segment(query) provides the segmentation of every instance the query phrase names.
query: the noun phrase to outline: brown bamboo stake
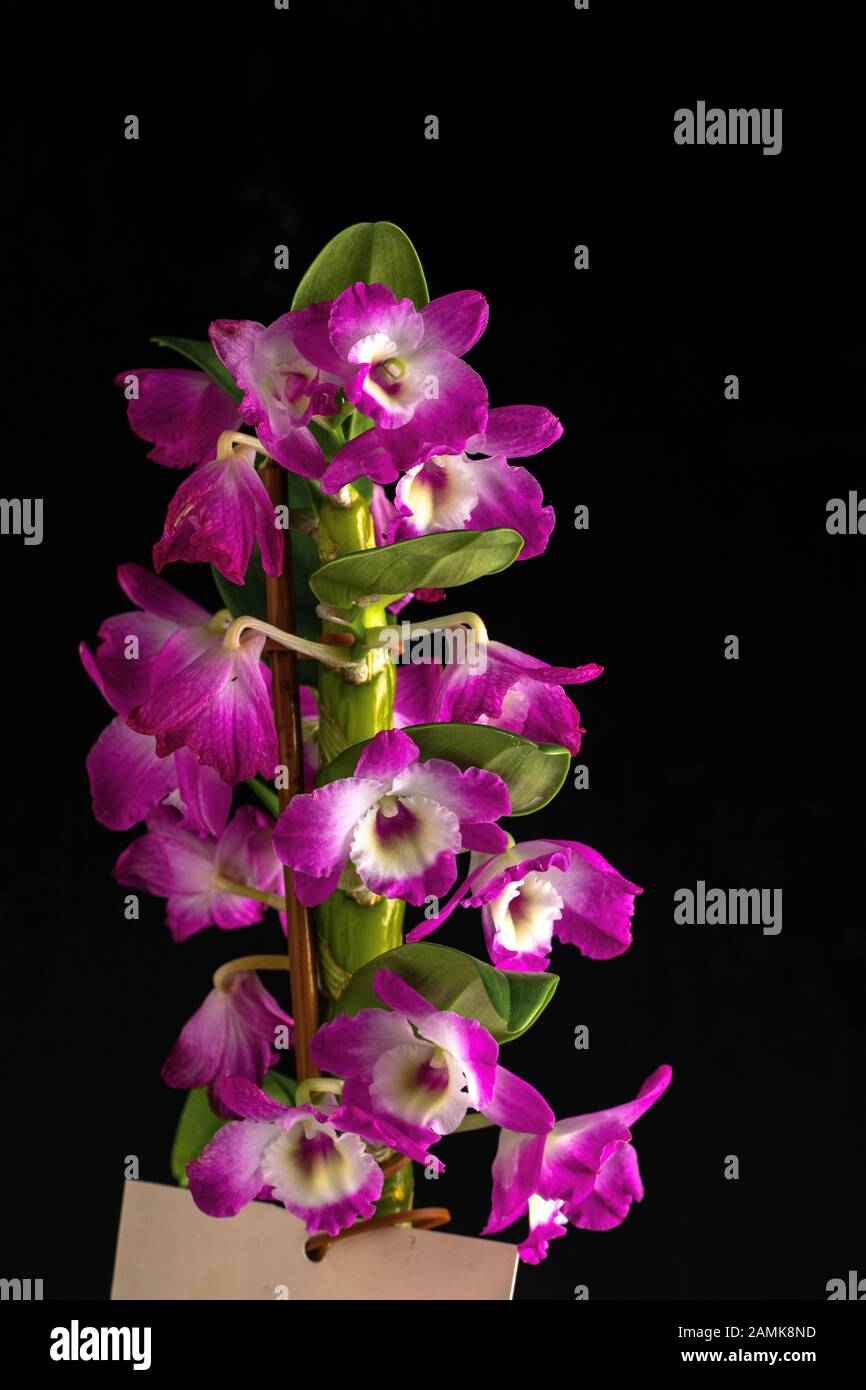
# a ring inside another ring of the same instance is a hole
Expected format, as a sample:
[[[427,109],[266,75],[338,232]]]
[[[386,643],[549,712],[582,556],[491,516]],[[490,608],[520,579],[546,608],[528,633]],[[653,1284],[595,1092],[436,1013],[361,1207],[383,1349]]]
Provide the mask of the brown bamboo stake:
[[[291,870],[286,866],[284,874],[295,1058],[297,1079],[301,1081],[318,1074],[310,1059],[310,1041],[318,1026],[318,1002],[315,949],[307,912],[295,895]],[[282,647],[270,654],[273,706],[278,736],[280,760],[288,769],[288,787],[278,789],[280,811],[284,810],[293,796],[303,792],[303,749],[300,706],[295,653]],[[267,622],[288,632],[295,632],[290,530],[285,531],[285,562],[282,576],[266,576]],[[289,506],[286,470],[268,458],[262,468],[262,477],[273,506]]]

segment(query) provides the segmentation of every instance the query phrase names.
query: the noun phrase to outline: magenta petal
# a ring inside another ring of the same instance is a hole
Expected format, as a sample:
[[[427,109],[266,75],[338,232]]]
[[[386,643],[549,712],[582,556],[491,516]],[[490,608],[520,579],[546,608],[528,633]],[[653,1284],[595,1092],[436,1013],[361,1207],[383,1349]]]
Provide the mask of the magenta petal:
[[[117,577],[121,589],[138,607],[177,626],[190,627],[198,625],[206,627],[211,620],[212,614],[178,590],[166,580],[139,564],[128,562],[118,566]]]
[[[462,848],[470,851],[492,854],[496,854],[506,849],[508,845],[508,835],[500,826],[492,824],[465,824],[461,830]]]
[[[227,1076],[220,1079],[217,1086],[220,1100],[228,1111],[245,1119],[260,1121],[272,1121],[283,1122],[286,1116],[295,1113],[293,1107],[272,1099],[256,1084],[243,1076]]]
[[[604,1113],[615,1116],[617,1120],[629,1126],[633,1125],[648,1109],[652,1107],[669,1086],[672,1079],[672,1068],[668,1065],[662,1065],[653,1072],[642,1085],[635,1100],[631,1101]]]
[[[525,715],[522,719],[520,731],[524,737],[536,742],[549,742],[561,744],[574,756],[579,752],[584,729],[580,726],[580,714],[564,690],[559,685],[544,685],[525,679],[520,681],[513,687],[516,697],[526,701]]]
[[[450,293],[431,301],[421,311],[424,322],[423,348],[433,347],[442,348],[458,356],[464,355],[477,341],[485,330],[489,314],[489,306],[484,296],[477,291],[467,290]]]
[[[249,806],[241,806],[220,837],[215,856],[215,869],[218,874],[235,883],[246,884],[254,888],[270,891],[281,874],[281,866],[272,849],[272,820],[262,809]]]
[[[126,714],[149,695],[151,688],[154,664],[162,647],[175,632],[174,625],[145,612],[136,611],[113,616],[105,620],[99,629],[100,645],[94,655],[82,643],[80,650],[82,664],[107,701],[117,713]]]
[[[599,677],[603,672],[603,667],[594,662],[577,667],[552,666],[538,659],[500,642],[490,642],[488,656],[493,658],[500,669],[508,671],[512,676],[519,677],[548,686],[582,684]]]
[[[255,540],[259,543],[264,571],[272,576],[281,573],[284,548],[283,534],[276,525],[274,510],[263,483],[255,470],[253,449],[239,449],[229,457],[219,458],[201,466],[182,483],[169,506],[162,537],[153,548],[154,567],[160,571],[167,562],[178,561],[211,563],[233,583],[243,584]]]
[[[492,821],[503,815],[509,815],[511,808],[506,785],[497,775],[485,770],[471,767],[461,771],[453,764],[443,759],[431,759],[412,765],[395,777],[392,786],[394,794],[402,796],[416,795],[429,798],[454,812],[463,823]]]
[[[518,1251],[521,1261],[531,1265],[537,1265],[547,1256],[550,1240],[566,1235],[568,1223],[564,1205],[561,1201],[536,1198],[534,1203],[530,1206],[530,1227],[528,1235],[518,1246]]]
[[[95,817],[100,823],[113,830],[127,830],[145,818],[152,809],[176,788],[177,777],[173,761],[158,757],[153,739],[134,732],[127,725],[122,716],[117,716],[103,731],[89,753],[86,761]]]
[[[417,602],[428,603],[436,603],[447,599],[447,594],[443,589],[420,588],[412,592],[412,596]]]
[[[579,1205],[593,1190],[599,1170],[631,1136],[630,1128],[656,1101],[670,1084],[672,1074],[670,1066],[665,1065],[658,1068],[643,1084],[635,1100],[610,1109],[557,1122],[546,1141],[543,1162],[537,1190],[543,1197],[563,1199],[571,1206]]]
[[[426,1142],[421,1142],[407,1131],[418,1127],[399,1127],[395,1121],[372,1115],[355,1105],[340,1105],[336,1110],[328,1114],[329,1121],[344,1132],[359,1134],[369,1143],[388,1147],[440,1172],[444,1171],[444,1164],[427,1150],[426,1143],[438,1141],[441,1136],[430,1131],[421,1131]],[[361,1088],[363,1083],[348,1083],[357,1088]],[[369,1088],[363,1088],[364,1093],[369,1101]]]
[[[466,440],[482,428],[487,417],[487,392],[482,378],[462,359],[444,351],[434,350],[428,352],[425,348],[417,363],[418,369],[425,377],[435,379],[439,396],[419,401],[411,421],[411,434],[421,441],[437,445],[436,452],[457,454],[463,450]],[[417,445],[407,434],[407,447],[401,450],[402,440],[398,438],[392,447],[400,450],[401,467],[410,467],[419,461]],[[395,434],[399,437],[403,431],[397,430]]]
[[[259,337],[264,331],[264,325],[254,321],[219,319],[210,324],[209,337],[214,350],[222,363],[236,380],[244,362],[254,351]]]
[[[551,868],[566,869],[571,861],[571,842],[546,840],[537,840],[517,843],[478,867],[471,880],[472,892],[466,899],[466,906],[480,906],[497,897],[508,884],[521,880],[530,872],[543,872]]]
[[[298,348],[297,334],[308,321],[321,321],[328,306],[314,305],[303,311],[286,313],[267,327],[254,323],[219,321],[211,326],[211,337],[217,352],[232,365],[239,386],[244,392],[240,413],[247,422],[255,425],[258,437],[267,453],[284,467],[303,476],[318,478],[325,467],[324,455],[307,427],[313,415],[334,413],[336,381],[325,380]]]
[[[354,776],[360,778],[390,779],[418,760],[420,755],[418,747],[409,736],[398,730],[390,730],[377,733],[366,746],[358,761]]]
[[[156,735],[158,752],[163,756],[185,745],[205,763],[215,768],[225,780],[234,784],[258,773],[271,780],[278,761],[277,741],[269,694],[260,660],[265,638],[260,634],[247,634],[236,651],[226,651],[222,646],[209,651],[186,668],[128,717],[129,726],[138,732]]]
[[[345,361],[335,350],[329,334],[329,326],[332,301],[318,301],[294,316],[293,338],[298,351],[312,364],[335,378],[342,380],[354,370],[353,366]]]
[[[172,636],[162,646],[151,667],[150,690],[154,692],[207,651],[220,646],[222,641],[222,633],[209,631],[206,627],[198,625],[190,627],[181,627],[175,630]]]
[[[605,1231],[618,1226],[625,1218],[633,1201],[641,1201],[644,1194],[636,1151],[630,1143],[619,1146],[603,1164],[596,1178],[593,1190],[581,1202],[566,1205],[566,1212],[572,1224],[584,1230]]]
[[[497,1151],[492,1170],[493,1184],[491,1217],[481,1234],[494,1234],[506,1228],[526,1212],[530,1197],[535,1193],[539,1180],[544,1143],[544,1137],[503,1130],[500,1135]]]
[[[242,1077],[258,1083],[280,1056],[274,1047],[276,1027],[287,1027],[291,1038],[291,1020],[252,971],[240,971],[228,976],[222,989],[212,989],[200,1007],[185,1025],[160,1073],[169,1086],[186,1090],[209,1084],[224,1076]],[[215,1087],[210,1103],[218,1113],[236,1113],[226,1109]]]
[[[310,1050],[312,1057],[322,1072],[330,1072],[343,1077],[371,1081],[373,1074],[373,1066],[383,1052],[413,1040],[414,1035],[407,1019],[399,1014],[377,1008],[363,1009],[355,1016],[339,1015],[331,1022],[321,1025],[311,1040]]]
[[[346,865],[356,823],[388,789],[386,782],[362,778],[347,778],[335,781],[308,794],[296,795],[281,814],[274,831],[274,848],[280,860],[294,869],[319,878],[338,872]]]
[[[382,485],[375,482],[372,486],[372,500],[370,506],[370,510],[374,528],[374,537],[376,546],[380,547],[390,542],[386,539],[397,514],[394,504],[388,497]],[[392,611],[397,611],[392,604]]]
[[[177,792],[175,797],[168,800],[181,812],[185,824],[203,835],[219,837],[224,829],[229,815],[232,798],[232,789],[213,768],[200,764],[194,755],[187,748],[180,748],[173,756]],[[154,758],[166,767],[166,761],[158,760],[154,752]]]
[[[488,642],[486,669],[482,671],[466,663],[450,665],[443,670],[443,684],[436,715],[439,719],[470,723],[482,720],[537,741],[562,744],[574,754],[579,750],[581,732],[578,712],[562,688],[563,684],[583,683],[600,675],[603,668],[593,663],[577,668],[553,667],[502,643]]]
[[[628,1126],[611,1111],[559,1121],[547,1138],[537,1190],[542,1197],[549,1199],[561,1199],[571,1203],[579,1203],[592,1191],[597,1174],[603,1162],[621,1145],[631,1138]]]
[[[560,437],[563,431],[559,420],[546,408],[534,406],[513,406],[489,409],[485,429],[467,442],[466,451],[471,454],[502,455],[508,458],[523,457],[533,455],[550,446]]]
[[[410,1123],[393,1116],[378,1114],[370,1093],[370,1087],[367,1082],[351,1078],[346,1081],[342,1092],[341,1105],[336,1115],[342,1116],[347,1110],[357,1116],[365,1116],[363,1124],[347,1125],[373,1142],[382,1143],[439,1172],[444,1171],[444,1164],[434,1155],[428,1151],[431,1145],[438,1142],[442,1136],[431,1129]]]
[[[553,1111],[537,1090],[528,1083],[501,1066],[495,1068],[495,1080],[493,1098],[482,1108],[485,1116],[501,1128],[524,1134],[545,1134],[553,1128],[555,1119]]]
[[[258,1195],[263,1185],[261,1162],[265,1150],[275,1137],[276,1130],[273,1124],[240,1120],[228,1123],[219,1130],[198,1159],[187,1166],[191,1194],[197,1206],[207,1214],[216,1217],[231,1217]]]
[[[327,466],[327,462],[321,448],[306,425],[292,430],[286,435],[280,438],[273,437],[266,429],[260,428],[260,437],[271,455],[276,461],[288,470],[304,477],[316,480],[321,479]]]
[[[241,423],[238,406],[228,394],[202,371],[176,368],[156,369],[147,368],[120,374],[115,380],[116,385],[125,388],[128,376],[135,376],[139,383],[139,397],[128,401],[128,419],[134,433],[155,445],[148,456],[162,465],[173,468],[191,467],[213,456],[219,436],[223,431],[237,429]]]
[[[525,701],[505,706],[506,699],[519,678],[496,662],[495,643],[488,643],[485,669],[468,663],[454,662],[442,669],[442,684],[438,693],[436,719],[445,722],[474,723],[483,721],[514,732],[519,732],[526,715]]]
[[[315,907],[326,901],[337,888],[342,870],[337,869],[330,874],[320,877],[297,870],[292,870],[294,889],[300,903],[308,907]]]
[[[373,983],[374,991],[389,1007],[409,1020],[425,1039],[440,1046],[458,1060],[465,1073],[470,1103],[474,1109],[481,1109],[490,1103],[494,1094],[496,1065],[499,1049],[492,1035],[476,1019],[466,1019],[455,1012],[438,1010],[394,972],[387,970],[378,970]]]
[[[402,663],[397,666],[397,676],[395,698],[395,718],[400,726],[438,722],[438,710],[443,690],[442,667],[435,663]]]
[[[217,869],[217,845],[185,827],[177,814],[170,809],[158,808],[148,819],[148,833],[127,846],[119,858],[113,872],[118,882],[168,899],[167,921],[174,939],[180,941],[210,925],[233,929],[260,921],[264,910],[260,902],[216,888],[214,877]],[[245,881],[242,865],[237,881]]]
[[[341,293],[333,303],[330,311],[329,336],[335,352],[344,362],[357,362],[361,359],[354,355],[355,345],[374,334],[384,334],[395,343],[395,355],[402,357],[410,355],[421,341],[424,331],[424,320],[407,297],[398,301],[392,290],[383,285],[356,282]]]
[[[380,485],[395,481],[399,475],[399,469],[391,448],[385,445],[390,443],[389,435],[394,433],[374,427],[348,442],[339,449],[325,469],[321,477],[321,486],[325,492],[336,493],[344,486],[364,475]]]
[[[523,537],[524,545],[518,558],[525,561],[544,552],[555,523],[554,508],[543,505],[543,491],[534,476],[522,467],[510,465],[502,455],[491,458],[475,460],[472,464],[472,478],[478,493],[478,499],[466,524],[468,528],[481,531],[498,528],[513,528]]]
[[[570,841],[556,841],[570,855],[567,867],[555,866],[548,878],[563,900],[563,913],[554,926],[554,934],[561,941],[577,946],[581,953],[592,959],[610,959],[624,952],[631,943],[631,928],[635,897],[643,890],[626,879],[596,851],[585,845]]]

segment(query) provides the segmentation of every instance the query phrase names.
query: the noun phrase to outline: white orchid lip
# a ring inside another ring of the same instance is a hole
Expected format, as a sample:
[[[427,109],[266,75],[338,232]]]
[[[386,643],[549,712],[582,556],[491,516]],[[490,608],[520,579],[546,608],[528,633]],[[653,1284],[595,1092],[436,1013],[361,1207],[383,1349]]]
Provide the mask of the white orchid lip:
[[[564,904],[562,898],[546,877],[536,871],[530,871],[524,878],[507,884],[490,905],[491,915],[499,944],[507,950],[515,952],[546,950],[550,948],[554,923],[561,918]]]
[[[347,353],[347,357],[350,362],[360,364],[375,364],[396,357],[398,350],[397,344],[386,333],[376,332],[357,340]]]
[[[362,1187],[366,1174],[364,1145],[358,1136],[351,1134],[338,1134],[332,1125],[320,1122],[311,1116],[297,1120],[290,1128],[279,1133],[263,1153],[261,1168],[264,1181],[272,1186],[274,1197],[287,1204],[312,1208],[328,1207],[353,1195]]]
[[[459,455],[437,455],[407,471],[398,487],[399,500],[411,510],[414,523],[420,531],[463,529],[477,504],[479,495],[470,464]]]
[[[410,419],[421,396],[421,383],[410,362],[400,355],[399,345],[385,333],[377,332],[359,339],[348,352],[348,360],[360,367],[367,366],[368,370],[363,383],[363,390],[383,411],[405,423]]]
[[[431,1128],[442,1134],[451,1132],[463,1119],[469,1107],[466,1076],[457,1059],[443,1048],[420,1039],[416,1042],[401,1044],[384,1052],[375,1064],[370,1092],[371,1096],[386,1112],[409,1124]]]
[[[461,844],[460,823],[454,812],[428,797],[411,795],[397,796],[389,794],[383,797],[360,818],[355,829],[349,856],[363,881],[400,880],[416,876],[430,866],[442,851],[458,852]]]

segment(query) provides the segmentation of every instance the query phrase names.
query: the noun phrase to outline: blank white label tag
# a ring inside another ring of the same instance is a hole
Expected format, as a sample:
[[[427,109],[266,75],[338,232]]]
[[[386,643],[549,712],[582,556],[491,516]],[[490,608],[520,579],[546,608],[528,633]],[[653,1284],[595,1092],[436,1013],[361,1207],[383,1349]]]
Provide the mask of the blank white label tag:
[[[364,1234],[331,1245],[322,1260],[310,1261],[304,1251],[306,1235],[303,1223],[276,1204],[254,1201],[233,1218],[215,1219],[199,1211],[186,1189],[127,1179],[124,1187],[111,1300],[511,1300],[517,1270],[517,1251],[514,1245],[432,1231],[390,1228]]]

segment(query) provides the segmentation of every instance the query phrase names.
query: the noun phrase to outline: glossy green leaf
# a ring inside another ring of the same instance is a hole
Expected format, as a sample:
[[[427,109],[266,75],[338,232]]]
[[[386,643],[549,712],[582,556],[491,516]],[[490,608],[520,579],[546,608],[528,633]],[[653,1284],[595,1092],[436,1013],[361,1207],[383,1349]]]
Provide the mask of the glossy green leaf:
[[[555,744],[537,744],[518,735],[487,725],[451,723],[437,723],[409,727],[404,730],[419,747],[421,759],[439,758],[455,763],[459,768],[478,767],[497,773],[508,786],[513,815],[520,816],[538,810],[552,800],[563,784],[568,773],[571,759],[568,750]],[[318,785],[352,775],[366,743],[362,741],[343,751],[319,773]]]
[[[418,310],[429,302],[429,293],[420,260],[410,240],[400,228],[390,222],[357,223],[343,230],[328,243],[315,259],[301,280],[292,302],[292,309],[302,309],[315,302],[334,299],[350,285],[358,281],[383,284],[389,287],[398,298],[409,297]]]
[[[411,539],[371,550],[356,551],[338,558],[321,567],[310,578],[311,587],[321,601],[346,607],[362,598],[377,595],[386,603],[417,588],[449,588],[468,583],[480,577],[502,571],[515,560],[523,546],[523,538],[509,527],[483,531],[449,531]]]
[[[187,1166],[198,1157],[219,1129],[229,1121],[213,1112],[209,1103],[207,1086],[188,1091],[175,1135],[170,1160],[171,1172],[176,1182],[183,1187],[188,1187]],[[294,1079],[275,1071],[269,1071],[263,1080],[262,1088],[271,1098],[288,1105],[293,1104],[296,1085]]]
[[[209,342],[173,337],[158,336],[151,339],[154,344],[174,350],[203,371],[237,401],[241,400],[243,394],[236,386],[233,378],[220,361]]]
[[[365,1008],[385,1006],[372,989],[376,973],[382,969],[392,970],[439,1010],[452,1010],[464,1017],[477,1019],[500,1043],[511,1041],[526,1032],[550,1001],[558,984],[558,976],[543,972],[499,970],[460,951],[426,942],[405,944],[380,956],[356,971],[339,1001],[340,1011],[353,1015]]]

